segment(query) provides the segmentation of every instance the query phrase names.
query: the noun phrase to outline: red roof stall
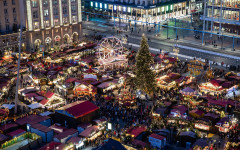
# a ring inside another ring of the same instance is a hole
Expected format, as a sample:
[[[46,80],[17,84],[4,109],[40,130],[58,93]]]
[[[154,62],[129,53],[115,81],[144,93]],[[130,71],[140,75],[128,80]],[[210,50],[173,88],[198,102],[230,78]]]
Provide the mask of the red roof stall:
[[[71,129],[73,128],[69,129],[61,133],[54,136],[53,140],[56,142],[66,143],[66,141],[72,137],[77,137],[78,135],[78,131],[75,129]]]
[[[78,101],[67,105],[63,107],[58,110],[55,110],[54,120],[59,123],[66,126],[70,127],[77,128],[77,125],[85,122],[89,122],[98,117],[98,112],[99,108],[94,104],[88,101]]]
[[[144,126],[140,126],[138,127],[134,127],[130,128],[127,130],[127,134],[132,135],[130,136],[136,137],[143,132],[146,131],[147,128]]]

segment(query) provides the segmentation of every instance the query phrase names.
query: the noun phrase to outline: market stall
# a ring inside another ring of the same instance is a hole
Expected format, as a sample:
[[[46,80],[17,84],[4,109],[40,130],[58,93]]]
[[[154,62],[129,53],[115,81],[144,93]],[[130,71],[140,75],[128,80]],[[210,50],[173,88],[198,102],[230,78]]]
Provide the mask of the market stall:
[[[92,85],[88,83],[84,82],[82,82],[80,83],[74,87],[73,91],[74,95],[78,96],[83,95],[95,95],[97,92],[96,88]]]
[[[202,83],[199,85],[200,92],[203,93],[207,93],[205,94],[209,93],[211,95],[215,95],[223,93],[225,91],[223,87],[217,82],[214,80],[210,80],[210,82]]]

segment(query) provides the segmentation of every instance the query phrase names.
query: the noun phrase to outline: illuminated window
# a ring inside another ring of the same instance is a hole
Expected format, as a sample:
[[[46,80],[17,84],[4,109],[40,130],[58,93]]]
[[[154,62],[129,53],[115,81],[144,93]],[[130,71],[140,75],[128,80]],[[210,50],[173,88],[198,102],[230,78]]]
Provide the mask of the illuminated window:
[[[33,0],[32,3],[32,7],[37,7],[37,0]]]
[[[119,6],[119,11],[121,11],[121,6]]]
[[[162,7],[162,12],[164,12],[164,7]]]
[[[44,21],[44,23],[46,28],[49,27],[50,27],[50,23],[49,20],[48,20]]]
[[[107,4],[104,4],[104,8],[107,9]]]
[[[126,11],[126,7],[123,7],[123,11],[125,12]]]
[[[168,11],[168,6],[166,6],[166,11]]]
[[[132,8],[128,7],[128,13],[132,12],[131,11],[131,9]]]
[[[44,12],[44,16],[46,16],[44,17],[49,16],[49,14],[48,9],[45,9]]]
[[[95,6],[96,7],[98,7],[98,3],[96,1]]]
[[[57,26],[59,25],[59,19],[54,19],[54,25]]]
[[[102,8],[102,3],[100,3],[100,8]]]
[[[77,22],[77,16],[72,16],[72,21],[73,23]]]
[[[39,22],[34,22],[34,29],[39,29],[40,25],[39,27]]]
[[[116,10],[117,9],[115,4],[114,6],[114,10]]]
[[[170,10],[174,9],[173,8],[173,5],[170,5]]]
[[[91,7],[93,7],[93,2],[90,2]]]
[[[158,7],[158,13],[160,13],[160,7]]]

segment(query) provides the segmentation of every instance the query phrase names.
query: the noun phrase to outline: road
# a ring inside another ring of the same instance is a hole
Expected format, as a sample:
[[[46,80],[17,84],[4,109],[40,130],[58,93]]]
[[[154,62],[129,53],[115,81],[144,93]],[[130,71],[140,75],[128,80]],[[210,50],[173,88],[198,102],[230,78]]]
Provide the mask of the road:
[[[173,47],[176,43],[176,41],[172,39],[167,39],[161,36],[162,37],[156,37],[156,35],[154,32],[150,32],[150,33],[143,29],[143,27],[139,26],[138,25],[137,31],[133,31],[133,33],[132,34],[130,30],[127,31],[123,28],[127,25],[123,23],[119,24],[117,23],[118,27],[116,29],[112,29],[114,28],[111,22],[109,23],[105,22],[101,20],[101,22],[84,22],[83,25],[83,32],[84,34],[93,35],[93,34],[97,35],[112,36],[114,35],[120,38],[126,36],[124,35],[128,35],[128,42],[131,43],[139,45],[140,44],[141,36],[143,33],[148,37],[150,38],[149,45],[151,48],[160,49],[160,48],[165,51],[169,52],[173,52]],[[218,56],[215,54],[204,53],[196,51],[194,51],[184,48],[180,48],[180,50],[179,54],[187,56],[195,57],[204,59],[208,59],[208,60],[220,63],[223,62],[226,64],[231,65],[240,65],[240,64],[239,60],[230,57],[222,56]],[[204,50],[211,51],[224,54],[232,55],[236,56],[240,56],[239,52],[220,51],[216,49],[205,47],[204,46]],[[187,46],[195,48],[203,48],[196,45],[192,44],[192,42],[187,43],[188,41],[179,40],[177,43],[181,45]],[[168,32],[170,38],[174,36],[176,34],[170,30]],[[117,30],[119,30],[123,31],[121,34],[117,34]],[[141,30],[138,34],[139,28],[141,28]],[[165,32],[160,32],[161,34],[165,34]],[[157,53],[159,52],[153,51],[153,53]]]

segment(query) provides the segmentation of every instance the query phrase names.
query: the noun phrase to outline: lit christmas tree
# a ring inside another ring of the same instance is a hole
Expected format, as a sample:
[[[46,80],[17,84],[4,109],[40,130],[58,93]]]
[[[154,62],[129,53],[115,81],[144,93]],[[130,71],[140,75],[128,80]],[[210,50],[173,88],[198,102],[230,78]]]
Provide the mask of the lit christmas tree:
[[[136,62],[135,75],[136,73],[135,83],[138,89],[139,89],[147,93],[148,94],[153,94],[154,90],[155,92],[156,85],[155,74],[151,68],[151,64],[153,64],[153,58],[150,53],[149,48],[146,37],[143,34],[140,47],[136,56]]]

